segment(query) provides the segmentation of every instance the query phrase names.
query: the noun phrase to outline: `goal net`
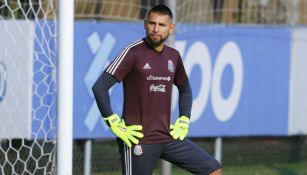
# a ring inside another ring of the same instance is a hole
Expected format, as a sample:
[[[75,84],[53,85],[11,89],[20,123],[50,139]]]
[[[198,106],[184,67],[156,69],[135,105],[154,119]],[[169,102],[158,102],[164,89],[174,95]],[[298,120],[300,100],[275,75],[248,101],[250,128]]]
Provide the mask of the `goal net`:
[[[55,174],[56,123],[56,69],[57,59],[56,55],[57,51],[56,10],[56,1],[48,0],[0,0],[0,174]]]

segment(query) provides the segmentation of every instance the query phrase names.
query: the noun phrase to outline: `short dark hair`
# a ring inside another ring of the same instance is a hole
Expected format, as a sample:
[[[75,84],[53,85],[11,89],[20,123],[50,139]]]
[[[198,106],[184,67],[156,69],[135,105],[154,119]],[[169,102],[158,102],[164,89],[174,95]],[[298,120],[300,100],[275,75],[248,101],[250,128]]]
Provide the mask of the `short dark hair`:
[[[166,5],[162,4],[158,5],[157,5],[151,8],[146,17],[147,18],[152,12],[155,13],[159,13],[164,15],[168,15],[171,19],[171,20],[173,19],[173,15],[171,10]]]

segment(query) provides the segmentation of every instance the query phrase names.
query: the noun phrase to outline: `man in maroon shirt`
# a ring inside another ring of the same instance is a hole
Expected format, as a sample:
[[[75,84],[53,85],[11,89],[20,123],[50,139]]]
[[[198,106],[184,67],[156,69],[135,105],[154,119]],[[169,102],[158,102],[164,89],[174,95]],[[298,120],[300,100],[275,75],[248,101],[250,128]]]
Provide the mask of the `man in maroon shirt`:
[[[189,120],[192,104],[192,95],[189,81],[184,68],[181,57],[178,51],[164,44],[165,41],[174,30],[175,26],[172,22],[172,14],[169,8],[164,5],[159,5],[152,8],[147,15],[144,24],[146,31],[146,37],[129,45],[123,49],[94,84],[93,90],[98,107],[102,115],[112,131],[118,138],[119,151],[121,155],[122,165],[122,173],[128,175],[132,174],[137,175],[151,175],[159,158],[164,159],[194,174],[206,174],[217,175],[221,174],[221,165],[203,150],[186,138],[188,132]],[[124,94],[124,102],[122,118],[119,118],[111,109],[108,91],[115,83],[123,80]],[[179,117],[174,125],[170,125],[171,115],[171,97],[173,84],[175,84],[179,90]]]

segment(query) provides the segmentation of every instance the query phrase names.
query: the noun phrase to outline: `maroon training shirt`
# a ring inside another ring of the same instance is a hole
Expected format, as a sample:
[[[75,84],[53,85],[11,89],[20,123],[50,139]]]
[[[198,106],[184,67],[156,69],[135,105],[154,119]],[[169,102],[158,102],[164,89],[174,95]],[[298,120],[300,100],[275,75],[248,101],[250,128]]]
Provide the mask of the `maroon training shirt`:
[[[106,71],[115,77],[119,81],[123,81],[124,95],[123,117],[127,125],[143,125],[143,130],[144,138],[140,139],[140,143],[147,144],[168,142],[172,139],[169,133],[171,110],[171,97],[173,84],[180,85],[186,81],[187,77],[179,52],[165,44],[162,52],[158,52],[149,45],[145,39],[143,39],[129,45],[121,51],[114,61],[107,67]]]

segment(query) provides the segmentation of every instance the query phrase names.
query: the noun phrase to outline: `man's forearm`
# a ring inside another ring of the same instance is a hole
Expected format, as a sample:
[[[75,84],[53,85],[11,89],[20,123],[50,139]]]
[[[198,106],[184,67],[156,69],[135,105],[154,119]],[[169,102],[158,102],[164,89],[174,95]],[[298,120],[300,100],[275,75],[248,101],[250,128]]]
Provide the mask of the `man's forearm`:
[[[178,86],[179,94],[179,115],[181,116],[185,116],[190,117],[191,113],[192,103],[193,99],[192,94],[192,92],[188,78],[182,85]]]
[[[96,102],[102,116],[105,117],[109,116],[113,114],[113,112],[111,108],[110,101],[109,92],[108,92],[111,87],[117,82],[115,78],[111,75],[109,73],[103,72],[103,73],[98,79],[95,83],[92,88],[92,90],[94,94]]]

